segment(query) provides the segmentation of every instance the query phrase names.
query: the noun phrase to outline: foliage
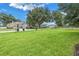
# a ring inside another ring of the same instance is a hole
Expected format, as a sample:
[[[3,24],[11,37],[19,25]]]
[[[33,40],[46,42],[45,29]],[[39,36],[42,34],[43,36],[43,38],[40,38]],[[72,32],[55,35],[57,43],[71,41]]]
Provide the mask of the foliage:
[[[67,13],[67,16],[65,18],[65,23],[70,23],[68,24],[72,25],[76,26],[74,25],[79,26],[79,4],[77,3],[78,4],[74,3],[66,3],[64,4],[59,4],[59,6],[60,10],[61,10]]]
[[[63,20],[63,16],[60,11],[53,11],[52,13],[53,17],[56,22],[57,25],[59,26],[63,26],[62,22]]]
[[[10,14],[0,13],[0,21],[4,21],[2,22],[6,25],[8,23],[13,22],[11,21],[16,21],[16,18]]]
[[[30,10],[27,16],[27,20],[28,18],[27,23],[28,23],[33,27],[40,28],[40,26],[44,21],[48,21],[50,18],[50,11],[46,8],[38,7],[40,8],[36,8],[31,11]]]

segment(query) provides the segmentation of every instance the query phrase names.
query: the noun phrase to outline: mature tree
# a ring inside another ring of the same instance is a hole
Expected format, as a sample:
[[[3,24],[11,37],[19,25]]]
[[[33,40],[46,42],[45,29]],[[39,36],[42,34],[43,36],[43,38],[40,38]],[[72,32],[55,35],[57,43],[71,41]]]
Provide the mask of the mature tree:
[[[59,26],[63,26],[63,22],[64,18],[63,20],[63,14],[59,11],[54,11],[52,12],[53,18],[56,22],[57,25]]]
[[[50,18],[49,14],[50,16],[50,11],[46,8],[38,7],[40,8],[36,8],[31,11],[30,10],[27,16],[27,20],[28,18],[27,22],[33,27],[40,28],[40,26],[44,21],[48,21]]]
[[[1,13],[0,14],[0,20],[3,21],[3,22],[6,26],[7,23],[13,22],[11,21],[16,21],[16,18],[13,16],[9,14]]]
[[[78,4],[74,3],[68,3],[64,4],[59,4],[59,6],[60,10],[66,12],[64,13],[68,13],[67,14],[65,18],[65,23],[68,23],[70,25],[74,25],[79,26],[79,4],[77,3]]]

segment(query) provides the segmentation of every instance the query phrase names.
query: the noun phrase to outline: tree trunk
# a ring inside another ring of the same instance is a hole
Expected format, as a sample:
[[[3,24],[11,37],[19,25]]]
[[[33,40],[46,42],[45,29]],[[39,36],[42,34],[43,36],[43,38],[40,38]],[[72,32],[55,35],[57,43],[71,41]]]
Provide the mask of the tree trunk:
[[[62,20],[61,23],[62,23],[62,27],[64,27],[64,20]]]
[[[38,28],[40,28],[40,24],[38,24]]]

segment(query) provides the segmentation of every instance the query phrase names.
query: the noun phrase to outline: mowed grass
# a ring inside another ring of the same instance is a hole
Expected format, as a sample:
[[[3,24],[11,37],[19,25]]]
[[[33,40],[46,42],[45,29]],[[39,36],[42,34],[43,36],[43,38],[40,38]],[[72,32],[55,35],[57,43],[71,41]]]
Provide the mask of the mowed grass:
[[[70,29],[72,30],[58,29],[42,29],[35,31],[36,30],[25,32],[21,32],[7,33],[0,33],[0,56],[73,56],[74,54],[74,48],[75,44],[79,43],[79,30],[74,30]]]

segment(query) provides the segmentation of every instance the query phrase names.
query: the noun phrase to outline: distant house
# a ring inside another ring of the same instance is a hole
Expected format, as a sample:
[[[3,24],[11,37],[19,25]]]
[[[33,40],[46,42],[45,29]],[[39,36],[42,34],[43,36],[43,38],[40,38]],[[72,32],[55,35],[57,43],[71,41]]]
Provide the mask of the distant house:
[[[41,25],[41,27],[45,28],[50,27],[48,28],[53,28],[57,26],[56,22],[43,22]]]
[[[25,27],[26,29],[27,25],[27,24],[23,22],[19,21],[14,21],[16,22],[12,22],[7,24],[7,28],[17,28],[17,25],[19,25],[19,29],[20,28],[24,27],[23,28]]]

